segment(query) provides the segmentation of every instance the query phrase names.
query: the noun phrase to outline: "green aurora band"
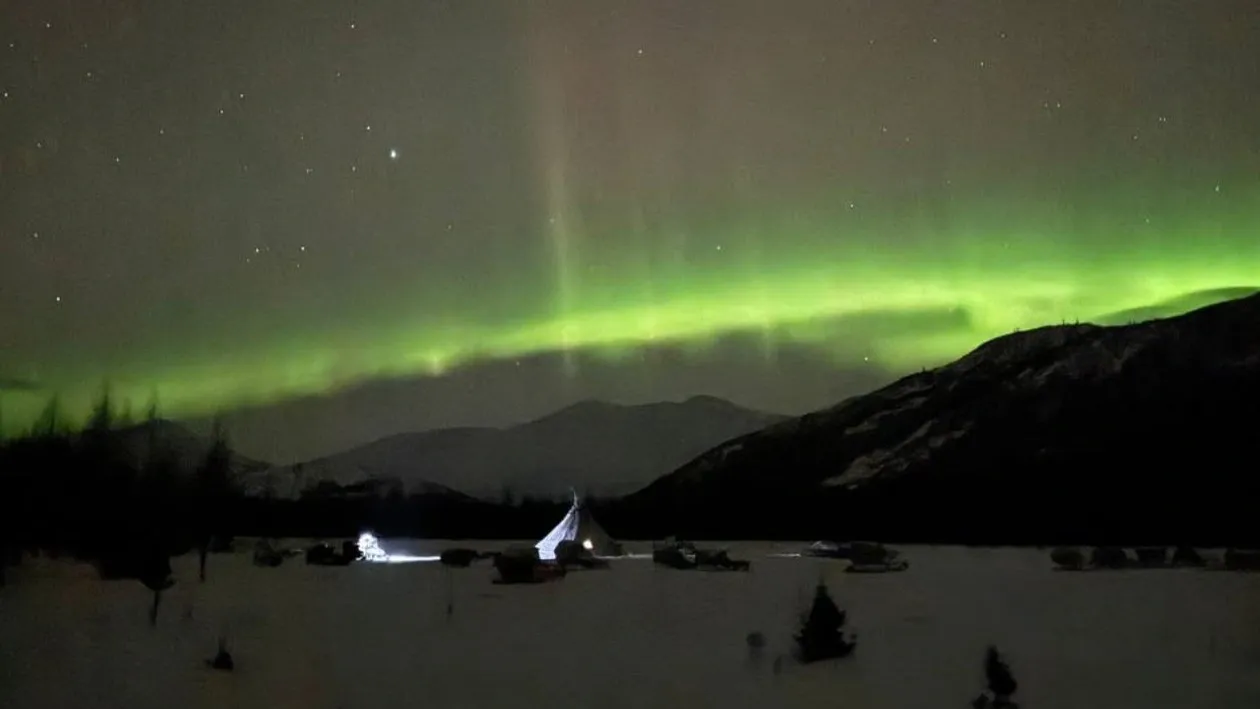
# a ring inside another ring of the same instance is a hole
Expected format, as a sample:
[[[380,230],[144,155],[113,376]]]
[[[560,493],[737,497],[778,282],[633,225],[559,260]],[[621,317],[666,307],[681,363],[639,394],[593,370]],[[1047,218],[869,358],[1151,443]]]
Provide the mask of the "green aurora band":
[[[898,210],[895,205],[792,213],[778,220],[711,220],[706,228],[678,223],[651,232],[618,215],[583,215],[582,233],[549,242],[564,249],[564,273],[522,273],[511,283],[428,284],[327,318],[317,327],[276,325],[268,341],[233,340],[231,332],[206,333],[232,345],[138,348],[122,366],[73,360],[44,364],[39,390],[4,392],[4,426],[10,432],[34,420],[54,392],[64,414],[84,416],[106,380],[115,399],[140,405],[156,395],[165,416],[192,417],[299,396],[326,394],[379,378],[444,375],[457,367],[551,353],[580,352],[615,360],[648,346],[679,345],[700,355],[717,339],[742,333],[762,338],[768,367],[778,345],[805,346],[830,355],[837,366],[879,367],[891,376],[950,361],[991,337],[1044,324],[1123,321],[1131,310],[1145,317],[1186,311],[1260,284],[1260,215],[1250,205],[1260,204],[1260,189],[1235,186],[1224,192],[1209,187],[1193,199],[1148,201],[1144,213],[1118,198],[1116,209],[1064,210],[1059,206],[1010,205],[924,217],[921,210]],[[486,289],[498,298],[476,295]]]

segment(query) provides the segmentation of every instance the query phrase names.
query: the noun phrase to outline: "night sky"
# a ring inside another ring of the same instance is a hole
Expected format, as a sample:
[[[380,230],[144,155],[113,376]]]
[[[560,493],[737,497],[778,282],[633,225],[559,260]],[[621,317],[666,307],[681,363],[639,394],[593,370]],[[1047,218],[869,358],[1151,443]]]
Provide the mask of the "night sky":
[[[5,428],[16,429],[56,393],[77,413],[105,382],[140,411],[155,393],[165,414],[195,419],[226,410],[237,448],[275,461],[315,454],[388,433],[442,425],[511,423],[587,397],[640,401],[707,393],[789,413],[829,404],[906,372],[952,359],[991,336],[1051,322],[1124,319],[1112,313],[1147,307],[1179,309],[1260,284],[1260,5],[1252,1],[943,2],[708,0],[633,2],[178,0],[0,0],[0,381]]]

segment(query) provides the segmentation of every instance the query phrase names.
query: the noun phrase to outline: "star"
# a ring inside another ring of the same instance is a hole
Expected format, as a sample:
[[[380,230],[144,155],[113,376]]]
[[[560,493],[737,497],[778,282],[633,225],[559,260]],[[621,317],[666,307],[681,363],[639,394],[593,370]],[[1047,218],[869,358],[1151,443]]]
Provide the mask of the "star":
[[[389,158],[392,160],[397,160],[399,156],[398,150],[390,148],[389,153]]]

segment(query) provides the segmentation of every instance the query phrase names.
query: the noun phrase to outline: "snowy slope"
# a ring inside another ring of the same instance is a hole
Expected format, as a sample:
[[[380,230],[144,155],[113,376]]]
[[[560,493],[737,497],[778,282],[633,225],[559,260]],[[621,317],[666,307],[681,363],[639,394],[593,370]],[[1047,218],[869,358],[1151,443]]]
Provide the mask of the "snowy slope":
[[[904,378],[872,393],[722,444],[627,499],[640,516],[670,509],[679,519],[700,514],[715,499],[764,511],[774,495],[793,500],[900,485],[906,495],[946,494],[939,504],[967,502],[948,498],[951,489],[972,500],[998,490],[1019,496],[1060,495],[1052,504],[1079,504],[1067,493],[1054,492],[1056,484],[1107,488],[1096,495],[1099,509],[1129,493],[1164,509],[1177,501],[1185,475],[1194,474],[1197,488],[1230,501],[1240,495],[1255,501],[1260,494],[1256,476],[1239,471],[1237,460],[1254,460],[1247,432],[1260,423],[1260,295],[1208,307],[1179,317],[1126,326],[1065,325],[1015,333],[987,342],[952,364]]]

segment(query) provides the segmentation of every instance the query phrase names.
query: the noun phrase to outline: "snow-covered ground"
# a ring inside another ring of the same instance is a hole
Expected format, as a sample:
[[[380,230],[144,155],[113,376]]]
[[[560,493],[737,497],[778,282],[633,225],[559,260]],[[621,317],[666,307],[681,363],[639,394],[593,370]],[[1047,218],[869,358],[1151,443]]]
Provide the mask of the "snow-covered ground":
[[[619,560],[608,570],[576,573],[559,582],[534,586],[492,586],[489,566],[451,571],[433,563],[362,564],[344,568],[311,567],[294,558],[276,570],[252,567],[248,553],[212,556],[207,584],[196,583],[195,556],[175,560],[178,583],[165,596],[157,629],[147,626],[148,592],[137,582],[99,582],[86,567],[31,561],[0,592],[0,707],[355,709],[406,707],[469,709],[556,707],[577,708],[830,707],[929,709],[966,706],[982,687],[982,649],[992,641],[1007,653],[1020,686],[1018,697],[1027,709],[1260,708],[1260,574],[1166,570],[1083,573],[1054,572],[1044,551],[906,547],[911,570],[895,575],[842,574],[842,562],[767,557],[771,544],[734,544],[731,555],[754,560],[751,574],[674,571],[641,559]],[[793,623],[820,576],[826,578],[860,638],[855,656],[834,663],[774,670],[776,655],[786,652]],[[207,669],[219,633],[226,634],[238,669],[229,675]],[[383,541],[387,552],[434,553],[452,543]],[[768,639],[760,659],[752,656],[744,638],[757,630]]]

